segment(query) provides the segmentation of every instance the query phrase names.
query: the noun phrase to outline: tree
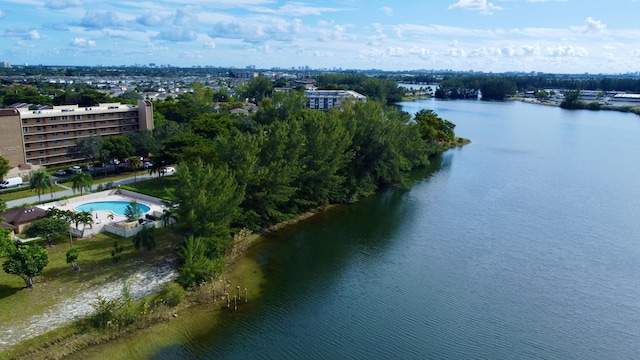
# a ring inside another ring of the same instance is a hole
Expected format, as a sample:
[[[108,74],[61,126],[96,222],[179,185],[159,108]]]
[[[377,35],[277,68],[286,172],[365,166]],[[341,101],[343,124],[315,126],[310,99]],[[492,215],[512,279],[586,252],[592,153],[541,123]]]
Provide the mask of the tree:
[[[89,192],[91,191],[92,183],[92,178],[91,174],[84,172],[79,171],[72,174],[69,179],[72,183],[72,188],[75,194],[76,190],[78,190],[82,196],[84,191]]]
[[[49,247],[53,246],[51,242],[54,237],[60,234],[67,232],[69,229],[69,225],[64,219],[48,217],[34,221],[25,231],[25,234],[30,237],[42,237],[46,239]]]
[[[52,184],[51,178],[48,174],[45,169],[41,168],[36,171],[36,172],[32,174],[30,181],[30,189],[34,190],[37,194],[40,202],[41,200],[41,196],[45,191],[45,190],[53,187],[53,182]]]
[[[72,265],[74,271],[79,271],[80,269],[76,262],[77,258],[78,258],[79,252],[76,248],[70,248],[66,253],[66,263]]]
[[[217,238],[224,241],[230,238],[230,225],[238,216],[240,212],[239,205],[243,198],[243,192],[238,187],[233,174],[226,165],[217,166],[211,165],[204,165],[200,159],[194,161],[182,163],[177,175],[181,185],[174,190],[176,201],[179,205],[176,211],[179,224],[187,233],[210,238]],[[217,246],[211,251],[224,251],[221,247]]]
[[[455,124],[441,118],[432,110],[423,109],[416,113],[415,118],[421,137],[428,143],[431,144],[438,142],[446,142],[454,140],[454,132]]]
[[[118,162],[123,160],[134,154],[135,150],[132,145],[130,139],[122,135],[117,135],[115,136],[111,136],[104,139],[104,144],[103,146],[106,154],[109,160],[113,162],[115,172],[118,173]],[[112,161],[114,160],[119,160],[117,161]]]
[[[93,216],[90,212],[86,211],[81,211],[83,212],[76,213],[74,220],[76,225],[76,228],[78,228],[79,224],[83,224],[83,230],[88,224],[89,228],[92,228],[93,222],[94,224]]]
[[[99,160],[102,161],[106,157],[105,154],[103,138],[100,136],[95,135],[93,136],[77,139],[75,145],[70,149],[70,153],[77,157],[81,157],[88,160],[92,163],[94,163]]]
[[[131,156],[133,157],[129,157],[128,162],[129,167],[133,170],[134,176],[134,184],[138,184],[137,183],[136,171],[142,167],[142,162],[138,156]]]
[[[265,97],[270,97],[273,91],[273,82],[266,77],[262,76],[257,76],[248,81],[237,88],[236,91],[242,98],[249,99],[249,101],[257,104]]]
[[[7,174],[10,169],[9,163],[8,160],[1,156],[0,157],[0,178],[2,178]]]
[[[130,222],[137,221],[142,213],[142,210],[136,200],[133,200],[126,206],[125,211],[125,215],[128,221]]]
[[[178,255],[179,260],[181,264],[178,269],[179,273],[176,281],[186,289],[191,289],[221,273],[224,265],[223,257],[212,260],[208,255],[207,242],[204,238],[190,236],[180,248]]]
[[[155,233],[155,228],[151,227],[143,226],[142,230],[135,235],[133,239],[134,246],[136,250],[144,249],[145,253],[153,250],[156,248]]]
[[[20,245],[16,250],[11,253],[3,264],[3,269],[7,274],[18,275],[26,282],[26,288],[33,288],[34,278],[41,273],[48,264],[49,260],[47,251],[39,245]]]

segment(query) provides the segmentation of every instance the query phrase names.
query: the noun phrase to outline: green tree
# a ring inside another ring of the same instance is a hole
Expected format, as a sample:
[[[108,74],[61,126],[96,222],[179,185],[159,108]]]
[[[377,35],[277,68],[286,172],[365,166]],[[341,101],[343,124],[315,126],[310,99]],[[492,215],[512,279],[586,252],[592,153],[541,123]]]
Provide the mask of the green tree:
[[[89,160],[92,164],[98,161],[104,161],[107,157],[103,145],[104,145],[103,138],[100,136],[95,135],[89,137],[81,138],[77,139],[74,146],[70,150],[71,154],[76,157],[80,157],[86,160]]]
[[[133,239],[133,243],[136,250],[144,249],[145,253],[154,250],[156,247],[155,231],[155,227],[151,227],[143,226],[142,230],[135,235]]]
[[[10,168],[8,160],[1,156],[0,157],[0,178],[4,178],[5,174],[6,176]]]
[[[130,222],[137,221],[142,213],[142,210],[140,206],[137,202],[136,200],[133,200],[126,206],[125,211],[125,215],[128,221]]]
[[[48,174],[45,169],[41,168],[32,174],[30,181],[30,189],[34,190],[37,193],[40,203],[41,199],[41,195],[48,189],[52,188],[53,184],[51,178]]]
[[[79,251],[75,248],[70,248],[66,253],[66,263],[72,265],[74,271],[78,271],[81,269],[80,268],[77,264],[77,260],[79,255]]]
[[[94,222],[93,217],[93,215],[88,211],[83,211],[75,213],[74,214],[73,219],[76,229],[79,229],[79,224],[83,224],[83,231],[88,225],[91,229]]]
[[[6,260],[3,264],[3,269],[7,274],[18,275],[26,282],[26,288],[32,288],[33,286],[35,277],[41,273],[48,264],[49,260],[47,251],[39,245],[21,245],[16,250],[11,252]]]
[[[46,239],[48,243],[48,246],[52,246],[51,242],[54,237],[60,234],[65,233],[69,230],[69,224],[63,219],[47,217],[35,221],[25,230],[25,234],[30,237],[42,237]]]
[[[79,191],[82,196],[84,191],[88,192],[92,191],[91,190],[93,179],[90,173],[83,172],[79,171],[72,174],[69,179],[72,183],[72,188],[74,192]]]
[[[233,174],[226,165],[218,166],[204,164],[201,159],[193,161],[182,163],[177,173],[178,181],[181,185],[174,190],[174,195],[179,206],[176,211],[179,226],[187,233],[200,237],[212,238],[224,242],[230,238],[230,225],[239,215],[239,205],[243,198],[242,189],[239,189]],[[225,244],[215,244],[210,251],[223,251]]]
[[[13,251],[17,248],[16,247],[10,236],[11,232],[9,229],[7,229],[0,227],[0,258],[3,257],[7,256]]]
[[[191,289],[220,274],[224,267],[224,262],[223,258],[219,258],[211,259],[208,255],[207,241],[202,238],[190,236],[180,248],[178,255],[180,263],[178,270],[179,274],[176,281],[186,289]]]
[[[251,102],[258,104],[262,99],[266,97],[270,97],[273,91],[273,82],[266,77],[262,76],[257,76],[246,82],[240,86],[236,88],[236,94],[237,92],[241,98],[247,99]]]
[[[421,137],[429,144],[434,144],[438,142],[446,142],[453,141],[455,135],[454,132],[455,124],[441,118],[432,110],[423,109],[416,113],[415,118]]]
[[[115,136],[111,136],[104,139],[104,150],[110,161],[114,160],[122,161],[135,153],[133,146],[128,138],[122,135],[117,135]],[[116,174],[118,171],[118,164],[114,161],[113,163]]]

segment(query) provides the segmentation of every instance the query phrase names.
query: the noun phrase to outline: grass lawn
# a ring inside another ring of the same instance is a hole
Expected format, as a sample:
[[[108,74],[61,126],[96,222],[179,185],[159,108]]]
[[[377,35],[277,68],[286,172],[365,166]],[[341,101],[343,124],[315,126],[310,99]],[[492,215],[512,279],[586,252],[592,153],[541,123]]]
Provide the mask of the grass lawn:
[[[71,265],[66,263],[66,252],[70,247],[68,236],[62,235],[54,239],[54,246],[48,248],[44,240],[39,244],[44,246],[49,255],[49,264],[35,280],[33,289],[24,289],[25,283],[20,277],[0,272],[0,328],[22,328],[33,316],[43,314],[52,306],[67,298],[96,287],[105,282],[120,279],[130,271],[151,265],[164,264],[166,258],[174,258],[180,238],[166,229],[157,229],[156,234],[157,249],[146,255],[134,248],[132,238],[123,238],[107,233],[100,233],[89,239],[74,240],[74,245],[79,251],[78,264],[82,270],[74,272]],[[113,264],[111,253],[115,241],[124,248],[119,263]]]
[[[0,194],[0,199],[4,200],[5,202],[8,201],[20,199],[33,196],[37,196],[37,193],[33,190],[27,188],[29,187],[25,187],[25,189],[20,191]],[[51,191],[47,190],[46,192],[41,195],[43,199],[47,200],[50,195]],[[62,191],[66,189],[54,184],[54,192]]]
[[[178,176],[163,176],[163,177],[146,180],[137,182],[137,184],[129,184],[128,187],[130,187],[141,193],[163,199],[175,200],[173,193],[174,189],[179,185]]]

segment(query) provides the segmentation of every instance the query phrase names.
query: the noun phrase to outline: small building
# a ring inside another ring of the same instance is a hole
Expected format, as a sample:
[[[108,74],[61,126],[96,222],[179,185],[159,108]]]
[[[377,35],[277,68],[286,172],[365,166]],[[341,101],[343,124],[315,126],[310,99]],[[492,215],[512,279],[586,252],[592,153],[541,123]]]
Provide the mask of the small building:
[[[32,222],[47,217],[47,211],[37,207],[29,207],[27,208],[21,208],[9,210],[3,213],[0,213],[0,218],[4,219],[0,226],[14,231],[15,234],[21,234]]]

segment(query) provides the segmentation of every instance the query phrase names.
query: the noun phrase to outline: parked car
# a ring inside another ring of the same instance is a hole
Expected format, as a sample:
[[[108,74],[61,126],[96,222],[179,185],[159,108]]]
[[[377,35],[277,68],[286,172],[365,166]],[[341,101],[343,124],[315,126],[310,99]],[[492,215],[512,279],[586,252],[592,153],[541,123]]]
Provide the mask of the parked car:
[[[147,169],[152,168],[153,166],[153,162],[147,161],[146,160],[143,164],[144,168]]]
[[[13,178],[8,178],[4,180],[4,181],[0,183],[0,188],[4,189],[21,186],[23,182],[22,178],[20,177],[11,177]]]
[[[165,175],[170,175],[175,173],[175,168],[171,167],[162,167],[164,168],[160,169],[160,174]]]
[[[64,170],[56,170],[53,174],[56,176],[66,176],[68,175],[66,171]]]

